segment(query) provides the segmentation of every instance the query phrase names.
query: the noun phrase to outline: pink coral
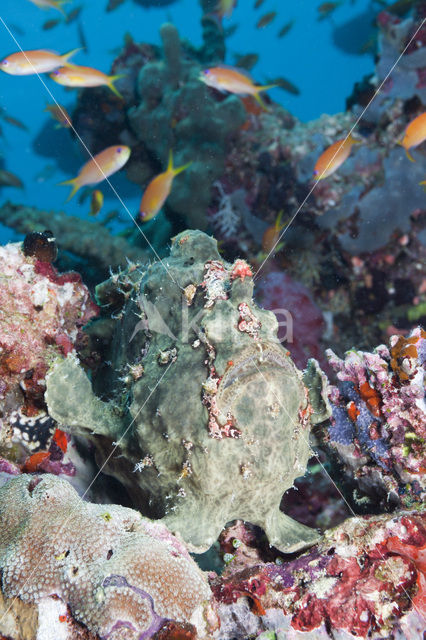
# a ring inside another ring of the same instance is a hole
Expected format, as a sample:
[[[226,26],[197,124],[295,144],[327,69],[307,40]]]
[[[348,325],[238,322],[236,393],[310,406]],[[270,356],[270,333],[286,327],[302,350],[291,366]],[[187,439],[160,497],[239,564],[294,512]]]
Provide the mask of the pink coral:
[[[318,629],[324,625],[331,631],[345,630],[359,637],[376,637],[376,633],[391,632],[398,628],[401,617],[412,610],[424,615],[424,552],[426,537],[426,514],[405,512],[401,515],[370,516],[350,518],[334,529],[327,532],[322,542],[297,559],[286,561],[281,558],[275,562],[260,562],[252,552],[248,552],[244,532],[239,532],[238,544],[234,546],[235,560],[230,561],[221,577],[211,577],[214,595],[219,602],[230,604],[243,597],[251,601],[253,613],[260,615],[271,614],[271,610],[278,609],[290,618],[293,629],[306,632]],[[226,545],[228,538],[224,533],[221,542]]]
[[[0,289],[0,399],[3,405],[0,411],[0,443],[18,442],[27,453],[49,446],[48,437],[52,435],[53,421],[46,416],[44,398],[46,374],[52,360],[73,351],[81,339],[81,328],[92,318],[97,315],[97,307],[91,300],[89,292],[77,273],[59,274],[49,262],[42,262],[35,257],[24,255],[21,244],[17,243],[0,247],[0,277],[2,283]]]
[[[390,338],[390,349],[383,345],[376,348],[372,353],[352,350],[347,353],[344,360],[337,357],[331,350],[327,351],[330,363],[337,374],[339,385],[330,387],[330,399],[333,406],[332,424],[328,431],[328,439],[344,462],[350,474],[356,471],[356,477],[367,491],[377,495],[379,485],[386,498],[391,493],[397,496],[406,507],[424,500],[425,492],[424,472],[426,467],[426,407],[424,399],[426,333],[418,327],[407,338],[395,335]]]
[[[302,368],[306,366],[307,359],[311,357],[321,360],[321,350],[319,342],[324,329],[324,319],[321,311],[314,302],[308,290],[304,285],[295,281],[285,273],[280,271],[272,271],[258,281],[258,299],[263,306],[275,313],[280,324],[278,332],[279,339],[286,344],[296,365]]]

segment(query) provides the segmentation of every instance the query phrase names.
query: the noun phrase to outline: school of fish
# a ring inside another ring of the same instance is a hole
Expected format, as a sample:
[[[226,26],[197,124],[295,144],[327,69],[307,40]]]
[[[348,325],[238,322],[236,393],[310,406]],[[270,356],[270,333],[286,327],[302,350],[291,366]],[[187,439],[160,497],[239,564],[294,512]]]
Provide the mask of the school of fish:
[[[49,74],[51,79],[63,86],[73,88],[108,87],[120,101],[122,97],[115,84],[123,75],[109,75],[96,68],[77,65],[70,59],[80,51],[81,47],[62,54],[47,49],[21,50],[11,54],[0,60],[0,70],[12,76],[21,76]],[[221,65],[202,69],[198,79],[213,90],[239,96],[249,112],[257,115],[267,108],[260,94],[274,88],[280,88],[295,95],[299,94],[297,87],[284,78],[273,78],[265,84],[256,84],[248,73],[258,62],[260,55],[254,53],[236,56],[236,67]],[[107,179],[126,165],[131,153],[130,147],[123,145],[113,145],[93,156],[84,164],[76,177],[59,183],[73,187],[67,200],[71,199],[81,188],[97,184]],[[170,150],[167,168],[151,180],[144,191],[140,204],[138,217],[143,223],[151,220],[161,211],[172,189],[175,177],[188,168],[192,162],[174,168],[172,150]],[[354,137],[352,129],[346,136],[332,143],[320,155],[315,164],[313,175],[314,183],[327,178],[337,171],[350,155],[354,145],[362,144],[362,139]],[[415,162],[412,151],[426,140],[426,111],[409,122],[401,138],[395,142],[404,148],[408,159]],[[27,0],[40,9],[53,9],[62,14],[65,23],[69,24],[77,19],[82,9],[82,4],[66,14],[64,7],[70,0]],[[265,231],[262,241],[262,248],[265,253],[280,249],[279,240],[284,226],[281,222],[281,211],[275,223]],[[57,122],[56,127],[73,128],[72,120],[66,109],[57,103],[47,105],[45,111]],[[230,19],[237,4],[237,0],[219,0],[214,11],[218,20]],[[340,0],[336,2],[325,2],[317,6],[318,19],[322,20],[329,17],[344,3]],[[0,186],[24,187],[19,177],[3,169],[0,173]],[[96,188],[91,195],[90,215],[97,215],[103,206],[104,194]],[[263,14],[256,22],[256,28],[263,29],[273,23],[279,13],[275,9]],[[0,110],[0,117],[5,121],[20,128],[27,128],[24,124]],[[280,27],[276,37],[282,38],[292,29],[294,21],[290,20]],[[43,30],[49,30],[61,22],[61,17],[44,22]],[[109,0],[106,10],[111,11],[121,5],[124,0]],[[253,8],[257,10],[264,4],[265,0],[255,0]],[[257,111],[249,100],[254,100],[262,107]],[[425,186],[426,180],[419,183]]]

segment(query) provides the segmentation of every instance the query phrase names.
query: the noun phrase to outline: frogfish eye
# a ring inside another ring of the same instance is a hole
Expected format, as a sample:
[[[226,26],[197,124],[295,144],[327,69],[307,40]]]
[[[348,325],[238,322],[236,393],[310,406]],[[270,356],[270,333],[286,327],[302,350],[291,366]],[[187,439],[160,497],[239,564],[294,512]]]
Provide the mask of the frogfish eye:
[[[116,151],[117,153],[121,153],[122,152],[122,148],[120,147],[118,147]]]

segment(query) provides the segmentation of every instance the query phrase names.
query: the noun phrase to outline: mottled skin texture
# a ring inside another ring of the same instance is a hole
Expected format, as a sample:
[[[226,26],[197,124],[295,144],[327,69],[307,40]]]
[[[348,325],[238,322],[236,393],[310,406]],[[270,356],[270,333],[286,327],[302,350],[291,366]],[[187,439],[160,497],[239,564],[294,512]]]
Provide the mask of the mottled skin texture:
[[[270,543],[288,551],[306,547],[316,539],[316,532],[300,525],[279,511],[281,496],[305,470],[311,451],[309,444],[310,407],[301,374],[276,339],[277,321],[271,312],[259,309],[252,299],[253,280],[248,276],[236,278],[233,266],[220,260],[215,240],[200,232],[190,230],[176,237],[167,264],[168,274],[161,263],[153,263],[145,271],[123,274],[116,286],[122,289],[132,281],[132,291],[117,323],[110,359],[118,372],[107,380],[107,390],[115,389],[115,399],[129,397],[128,414],[121,423],[107,405],[92,397],[87,379],[70,360],[56,369],[48,378],[48,408],[59,422],[78,433],[93,431],[116,441],[126,425],[132,422],[119,444],[124,458],[115,456],[109,463],[109,471],[120,478],[138,503],[150,516],[163,518],[172,531],[178,531],[193,550],[205,550],[214,542],[227,521],[239,518],[258,524],[266,530]],[[138,380],[123,383],[123,373],[138,364],[143,364],[144,372]],[[112,291],[110,281],[97,290],[100,303],[107,304]],[[239,308],[242,303],[247,304],[254,320],[242,324]],[[111,450],[103,448],[103,457]],[[101,391],[99,379],[95,387]]]

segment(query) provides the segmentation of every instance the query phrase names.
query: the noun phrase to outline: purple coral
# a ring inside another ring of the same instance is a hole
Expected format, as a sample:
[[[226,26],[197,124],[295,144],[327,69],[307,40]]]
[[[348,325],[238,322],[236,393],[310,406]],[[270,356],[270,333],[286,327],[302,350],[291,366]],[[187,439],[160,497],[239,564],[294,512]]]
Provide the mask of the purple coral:
[[[386,496],[393,492],[406,507],[422,501],[425,495],[424,473],[426,454],[425,444],[426,428],[426,407],[424,397],[424,384],[425,376],[424,355],[426,333],[418,327],[408,337],[394,336],[390,337],[390,349],[382,344],[371,353],[354,350],[347,352],[344,360],[338,358],[330,349],[327,353],[331,365],[337,374],[338,385],[329,387],[333,413],[327,435],[327,439],[343,461],[349,472],[354,472],[364,489],[368,487],[377,494],[377,482]]]

